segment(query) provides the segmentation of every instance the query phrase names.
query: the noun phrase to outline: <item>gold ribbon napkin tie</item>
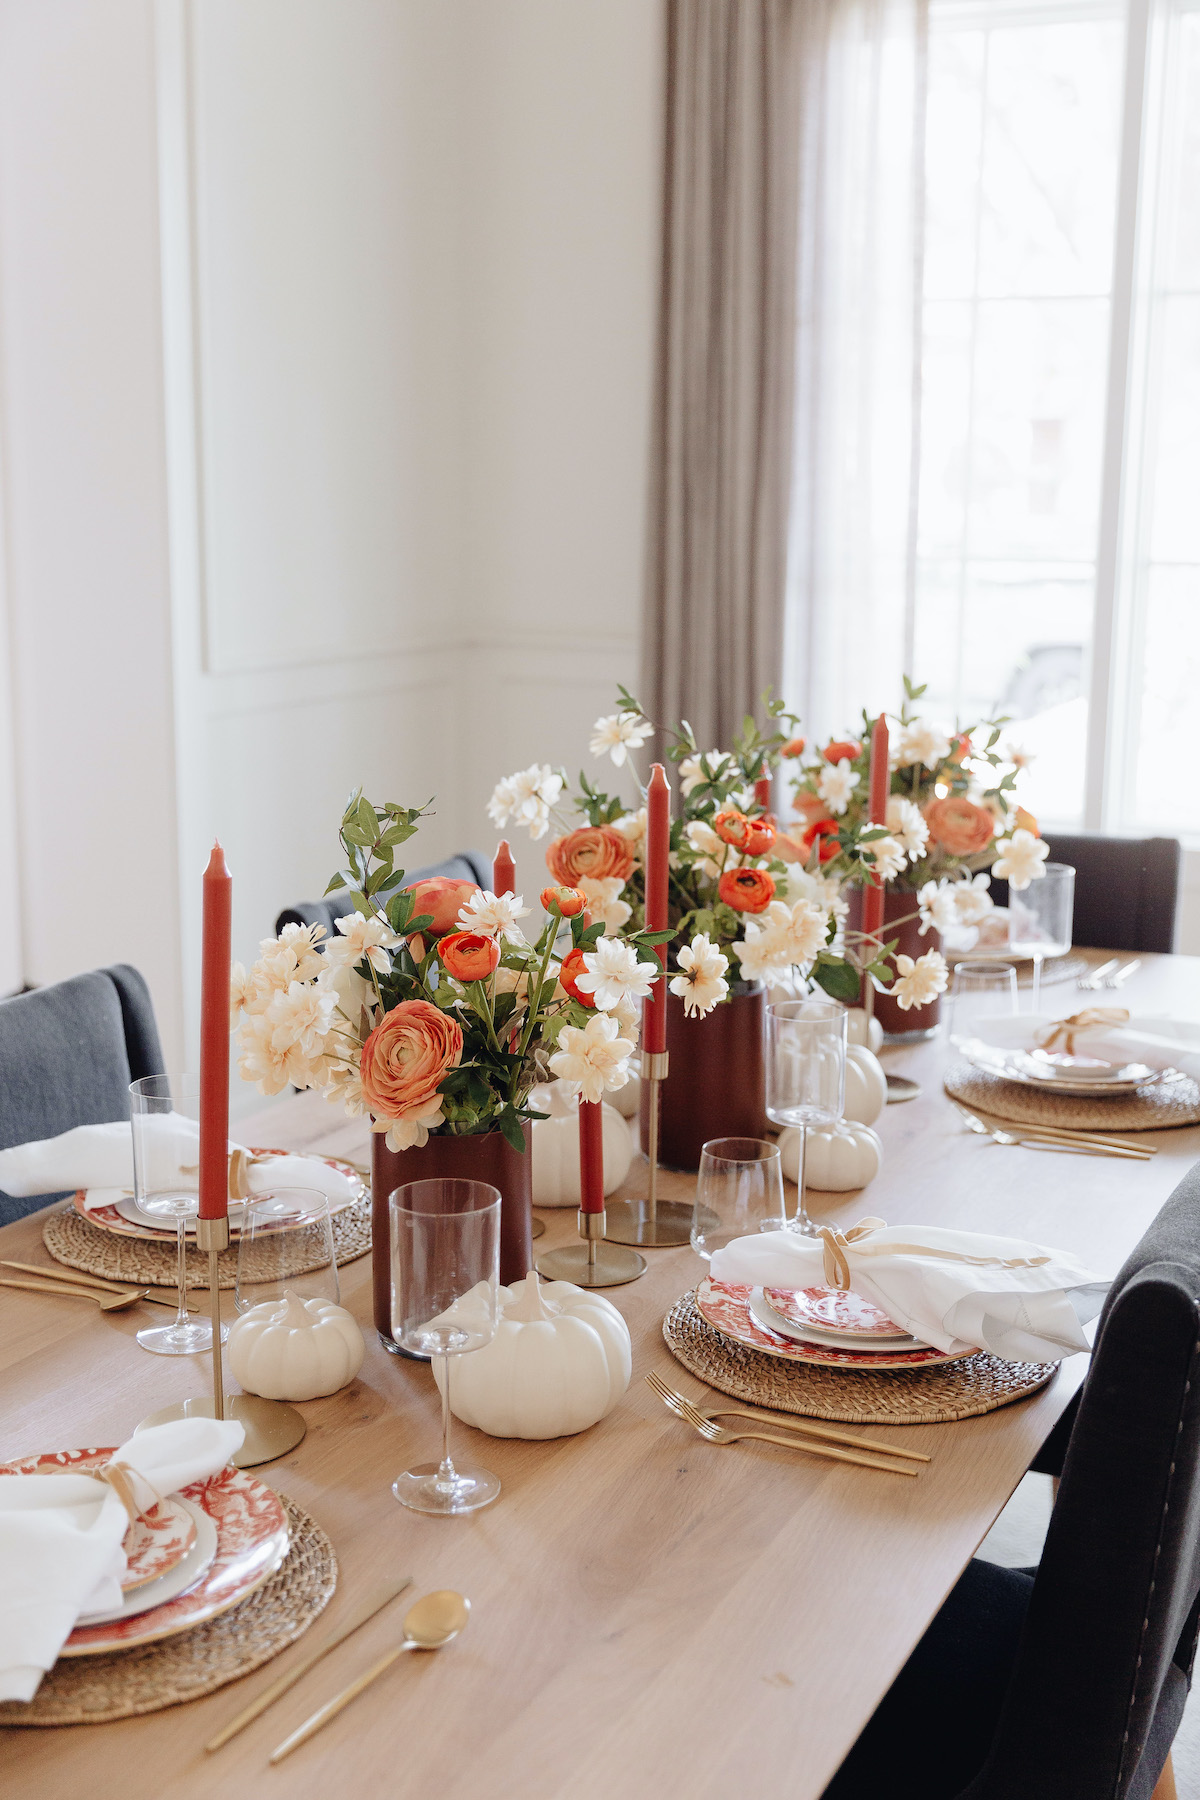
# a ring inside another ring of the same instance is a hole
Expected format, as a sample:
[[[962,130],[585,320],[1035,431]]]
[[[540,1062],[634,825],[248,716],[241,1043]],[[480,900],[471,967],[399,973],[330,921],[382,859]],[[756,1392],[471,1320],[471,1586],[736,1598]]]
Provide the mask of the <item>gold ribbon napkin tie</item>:
[[[933,1246],[890,1242],[886,1243],[870,1242],[876,1232],[886,1228],[886,1221],[868,1216],[844,1233],[832,1227],[822,1227],[818,1233],[823,1245],[825,1282],[827,1286],[845,1291],[851,1288],[848,1254],[852,1249],[857,1256],[910,1255],[952,1261],[974,1266],[1011,1269],[1040,1267],[1052,1261],[1049,1255],[1007,1258],[971,1254]]]
[[[1130,1015],[1127,1009],[1114,1007],[1091,1007],[1071,1016],[1039,1027],[1033,1037],[1038,1047],[1050,1052],[1060,1052],[1074,1056],[1076,1037],[1090,1033],[1119,1027],[1128,1024]]]
[[[110,1486],[122,1503],[132,1524],[161,1501],[162,1497],[144,1474],[125,1462],[115,1459],[90,1472]],[[139,1505],[136,1496],[135,1481],[141,1481],[154,1497],[148,1505],[144,1507]]]

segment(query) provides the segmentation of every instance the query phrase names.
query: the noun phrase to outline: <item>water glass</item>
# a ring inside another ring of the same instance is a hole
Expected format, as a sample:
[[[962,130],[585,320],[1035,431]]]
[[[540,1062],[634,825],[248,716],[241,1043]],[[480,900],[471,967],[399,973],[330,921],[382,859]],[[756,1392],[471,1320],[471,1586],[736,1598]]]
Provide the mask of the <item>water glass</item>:
[[[956,966],[951,987],[948,1032],[950,1042],[959,1047],[975,1040],[987,1041],[988,1021],[1004,1015],[1015,1015],[1018,1011],[1018,989],[1016,971],[1012,964],[990,961],[963,961]]]
[[[320,1190],[282,1187],[247,1197],[241,1209],[235,1299],[239,1313],[261,1303],[282,1300],[288,1290],[302,1299],[320,1299],[339,1304],[340,1294],[333,1229],[328,1199]],[[231,1220],[236,1222],[238,1215],[231,1207]]]
[[[695,1252],[708,1262],[715,1251],[739,1237],[783,1228],[787,1225],[781,1157],[778,1145],[764,1140],[734,1137],[711,1140],[702,1146],[690,1241]]]
[[[471,1512],[495,1499],[501,1489],[498,1477],[485,1469],[458,1469],[450,1458],[450,1383],[453,1358],[484,1347],[495,1336],[498,1308],[501,1195],[495,1187],[478,1181],[442,1178],[406,1184],[389,1195],[392,1272],[392,1334],[399,1346],[433,1359],[442,1396],[442,1454],[440,1463],[428,1463],[406,1470],[393,1484],[392,1493],[404,1506],[424,1512],[453,1515]],[[462,1303],[451,1318],[445,1317],[457,1301]]]
[[[770,1005],[767,1010],[766,1109],[769,1118],[780,1126],[800,1129],[801,1141],[797,1209],[790,1228],[809,1236],[816,1233],[807,1213],[805,1169],[806,1132],[809,1125],[831,1123],[841,1116],[844,1104],[847,1031],[847,1013],[838,1002],[810,996],[800,1000]]]
[[[178,1303],[177,1317],[171,1325],[146,1327],[136,1333],[139,1346],[155,1353],[173,1355],[194,1354],[212,1349],[211,1321],[206,1315],[190,1320],[187,1305],[187,1221],[199,1213],[199,1077],[186,1074],[147,1076],[130,1085],[135,1201],[138,1210],[157,1225],[172,1220],[176,1227]],[[222,1342],[228,1335],[228,1325],[222,1325]]]
[[[1072,942],[1075,872],[1073,866],[1048,861],[1043,866],[1043,875],[1020,892],[1010,889],[1009,908],[1009,945],[1014,954],[1031,957],[1034,964],[1032,1008],[1035,1015],[1039,1012],[1042,962],[1045,958],[1062,955],[1070,950]]]

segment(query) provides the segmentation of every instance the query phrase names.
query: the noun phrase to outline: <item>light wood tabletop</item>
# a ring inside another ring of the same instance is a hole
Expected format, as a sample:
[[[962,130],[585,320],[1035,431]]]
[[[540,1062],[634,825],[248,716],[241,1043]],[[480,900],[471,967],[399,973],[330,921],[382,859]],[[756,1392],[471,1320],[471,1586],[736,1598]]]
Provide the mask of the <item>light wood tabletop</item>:
[[[969,1422],[881,1431],[933,1456],[913,1482],[759,1443],[719,1449],[667,1413],[641,1378],[653,1367],[694,1398],[704,1392],[669,1356],[660,1334],[664,1311],[703,1271],[690,1249],[652,1252],[645,1278],[607,1293],[632,1327],[635,1380],[611,1417],[581,1436],[540,1443],[496,1440],[456,1425],[456,1448],[498,1472],[504,1489],[496,1504],[467,1519],[429,1518],[402,1511],[388,1489],[399,1470],[436,1452],[439,1409],[428,1369],[384,1354],[370,1328],[369,1258],[343,1270],[343,1296],[369,1334],[362,1377],[340,1394],[304,1406],[309,1434],[295,1452],[258,1473],[314,1513],[336,1546],[338,1593],[308,1635],[268,1667],[202,1701],[110,1726],[5,1731],[2,1753],[8,1795],[88,1794],[90,1800],[197,1800],[218,1785],[228,1795],[466,1800],[734,1800],[752,1789],[815,1800],[1005,1502],[1086,1370],[1075,1356],[1038,1397]],[[814,1196],[812,1212],[845,1226],[865,1214],[1019,1234],[1073,1251],[1104,1276],[1114,1271],[1200,1150],[1200,1127],[1149,1135],[1160,1152],[1147,1164],[999,1147],[968,1133],[940,1089],[947,1047],[933,1042],[884,1051],[886,1067],[921,1080],[919,1099],[889,1107],[879,1123],[886,1163],[868,1195]],[[122,1440],[149,1411],[207,1387],[206,1363],[143,1354],[132,1340],[147,1309],[104,1315],[77,1301],[6,1290],[0,1303],[1,1455]],[[416,1592],[455,1587],[472,1599],[471,1624],[460,1640],[435,1657],[408,1657],[284,1764],[269,1769],[267,1755],[298,1723],[399,1639],[403,1600],[375,1619],[220,1752],[206,1758],[203,1743],[309,1646],[349,1617],[382,1574],[413,1572]],[[236,1124],[241,1140],[363,1157],[365,1131],[314,1096],[300,1094]],[[1200,1019],[1200,959],[1149,957],[1121,998],[1133,1010]],[[47,1260],[36,1215],[0,1231],[0,1257]],[[1044,989],[1045,1009],[1064,1015],[1089,1002],[1072,984]],[[542,1247],[574,1236],[574,1212],[551,1214]],[[667,1194],[690,1198],[693,1178],[668,1176]]]

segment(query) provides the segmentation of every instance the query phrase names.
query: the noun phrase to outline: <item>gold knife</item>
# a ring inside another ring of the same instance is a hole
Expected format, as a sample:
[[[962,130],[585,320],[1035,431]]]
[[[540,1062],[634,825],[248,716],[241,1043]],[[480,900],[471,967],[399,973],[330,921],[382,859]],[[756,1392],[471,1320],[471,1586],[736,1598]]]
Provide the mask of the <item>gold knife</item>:
[[[211,1753],[220,1748],[266,1710],[330,1652],[342,1643],[412,1584],[414,1578],[410,1574],[384,1589],[378,1590],[359,1613],[347,1624],[270,1685],[205,1745],[206,1751]]]

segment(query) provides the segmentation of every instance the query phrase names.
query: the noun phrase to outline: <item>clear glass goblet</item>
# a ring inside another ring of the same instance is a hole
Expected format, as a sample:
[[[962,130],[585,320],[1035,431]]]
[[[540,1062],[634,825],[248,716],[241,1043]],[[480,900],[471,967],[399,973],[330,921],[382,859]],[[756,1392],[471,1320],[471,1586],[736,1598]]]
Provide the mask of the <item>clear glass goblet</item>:
[[[1034,964],[1032,1010],[1035,1016],[1039,1013],[1042,965],[1045,958],[1060,956],[1069,951],[1072,945],[1075,869],[1067,864],[1046,862],[1041,878],[1031,880],[1028,887],[1018,892],[1010,888],[1009,909],[1009,945],[1014,954],[1031,957]]]
[[[797,1208],[790,1228],[804,1235],[817,1235],[806,1209],[806,1136],[809,1125],[832,1123],[841,1116],[844,1107],[847,1030],[847,1013],[838,1002],[812,996],[798,1000],[770,1005],[767,1010],[766,1109],[769,1118],[779,1126],[800,1129],[801,1139]]]
[[[442,1454],[440,1462],[419,1465],[402,1473],[391,1487],[395,1498],[410,1509],[437,1514],[463,1514],[494,1501],[500,1490],[500,1479],[488,1470],[456,1468],[450,1456],[451,1368],[454,1359],[489,1343],[497,1331],[501,1195],[488,1183],[443,1177],[407,1184],[389,1195],[392,1256],[392,1322],[394,1339],[404,1348],[432,1358],[442,1396]]]
[[[177,1318],[169,1325],[144,1327],[136,1333],[138,1345],[156,1354],[181,1355],[201,1353],[212,1349],[211,1319],[206,1315],[190,1318],[187,1305],[187,1219],[197,1216],[199,1204],[199,1078],[192,1074],[144,1076],[130,1085],[135,1201],[138,1210],[157,1224],[172,1219],[176,1227],[178,1302]],[[227,1338],[229,1327],[222,1325],[222,1343]]]
[[[787,1224],[781,1154],[777,1143],[747,1138],[720,1138],[705,1143],[702,1148],[690,1240],[695,1252],[708,1262],[714,1253],[737,1237],[784,1228]]]

